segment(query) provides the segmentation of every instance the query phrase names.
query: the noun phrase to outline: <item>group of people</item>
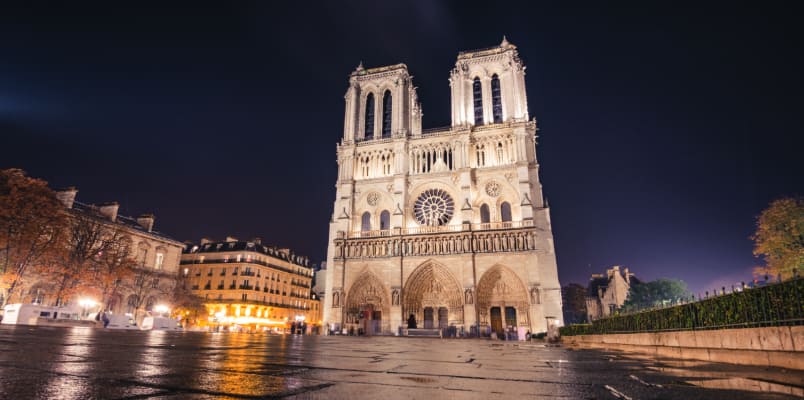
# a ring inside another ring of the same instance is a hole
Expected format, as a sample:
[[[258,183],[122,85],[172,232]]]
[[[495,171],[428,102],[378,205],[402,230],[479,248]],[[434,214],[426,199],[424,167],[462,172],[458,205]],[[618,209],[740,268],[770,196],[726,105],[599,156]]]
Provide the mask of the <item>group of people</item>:
[[[305,322],[303,321],[293,321],[291,324],[291,334],[294,334],[305,335],[307,326]]]

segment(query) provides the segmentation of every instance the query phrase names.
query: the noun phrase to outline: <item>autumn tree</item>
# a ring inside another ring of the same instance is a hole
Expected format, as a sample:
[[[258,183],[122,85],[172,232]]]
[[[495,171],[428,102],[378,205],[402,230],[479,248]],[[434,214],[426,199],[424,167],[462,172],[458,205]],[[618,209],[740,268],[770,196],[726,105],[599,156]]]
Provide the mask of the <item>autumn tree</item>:
[[[683,299],[689,298],[692,294],[687,290],[687,285],[683,280],[662,278],[648,282],[634,282],[630,287],[627,299],[623,307],[626,310],[640,309],[662,305],[664,303],[669,302],[673,303]]]
[[[795,270],[800,270],[804,265],[804,198],[800,197],[793,198],[787,197],[773,201],[756,219],[757,230],[751,237],[755,243],[753,254],[764,259],[767,274],[774,275],[780,274],[785,278],[792,276]]]
[[[55,192],[48,187],[45,181],[28,177],[19,169],[0,170],[0,306],[4,306],[12,297],[30,268],[48,264],[62,252],[68,224],[66,209],[58,199]]]
[[[199,319],[206,317],[207,310],[204,304],[204,299],[193,293],[188,286],[187,277],[181,277],[173,281],[175,282],[170,301],[174,315],[180,315],[183,320],[193,324],[197,324]]]
[[[114,295],[124,279],[131,275],[131,270],[135,263],[133,258],[132,239],[123,228],[106,220],[106,216],[102,215],[97,208],[90,207],[69,213],[69,224],[60,256],[54,262],[38,267],[38,272],[49,278],[52,284],[57,304],[62,304],[78,293],[91,295],[100,301],[104,309],[110,298]]]
[[[147,302],[148,298],[152,296],[158,300],[161,299],[168,300],[172,296],[172,292],[175,287],[176,277],[163,271],[150,268],[140,265],[134,269],[133,278],[122,282],[126,292],[133,296],[134,302],[129,304],[133,307],[139,323],[139,317],[144,314],[145,309],[148,305]]]
[[[131,237],[125,233],[122,229],[116,227],[107,232],[105,249],[95,258],[94,265],[94,280],[93,278],[94,287],[97,291],[101,302],[101,309],[105,309],[109,307],[110,302],[120,290],[123,282],[132,279],[135,273],[135,268],[136,264]]]

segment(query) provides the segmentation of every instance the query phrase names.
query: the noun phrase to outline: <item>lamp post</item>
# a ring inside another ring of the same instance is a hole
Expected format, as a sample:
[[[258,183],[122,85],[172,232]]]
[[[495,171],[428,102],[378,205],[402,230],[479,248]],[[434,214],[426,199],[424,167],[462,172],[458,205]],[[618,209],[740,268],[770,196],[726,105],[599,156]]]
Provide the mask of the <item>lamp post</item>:
[[[95,307],[98,303],[91,299],[80,299],[79,301],[79,305],[80,305],[82,309],[82,313],[81,317],[83,318],[87,316],[88,314],[88,309],[91,308]]]

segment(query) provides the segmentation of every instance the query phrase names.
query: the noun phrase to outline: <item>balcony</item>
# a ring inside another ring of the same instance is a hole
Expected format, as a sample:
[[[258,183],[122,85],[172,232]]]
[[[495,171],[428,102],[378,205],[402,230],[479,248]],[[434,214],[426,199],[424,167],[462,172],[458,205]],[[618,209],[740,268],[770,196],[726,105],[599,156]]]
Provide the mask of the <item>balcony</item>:
[[[204,290],[209,290],[211,289],[211,285],[209,284],[208,284],[204,286]]]
[[[515,222],[499,222],[479,224],[467,224],[438,227],[424,227],[409,229],[395,229],[396,235],[386,236],[379,234],[386,231],[377,231],[357,232],[348,235],[340,231],[335,241],[335,259],[357,259],[411,256],[425,256],[476,253],[525,252],[537,251],[537,231],[531,220]]]
[[[224,276],[226,275],[225,270],[223,272],[222,270],[220,274],[218,275],[223,276]]]
[[[259,260],[253,260],[249,261],[241,261],[240,264],[250,264],[263,266],[268,267],[275,270],[284,272],[299,276],[309,277],[309,274],[297,272],[295,268],[288,268],[268,262]],[[205,259],[204,264],[224,263],[226,259],[220,258],[222,259]],[[179,263],[182,265],[201,264],[200,260],[183,260]],[[225,275],[225,271],[221,273],[221,277]],[[303,267],[308,270],[308,267]],[[237,275],[235,272],[233,275]]]
[[[253,271],[246,270],[239,275],[244,276],[254,276],[257,274]]]
[[[213,276],[213,272],[211,271],[207,273],[208,278],[209,277]]]
[[[193,285],[191,288],[191,290],[199,290],[199,285]]]
[[[224,285],[222,284],[218,285],[217,288],[218,290],[222,290],[224,289]]]
[[[253,290],[254,286],[252,285],[241,285],[237,287],[240,289],[247,290]]]
[[[410,228],[399,228],[388,230],[354,231],[347,235],[343,232],[338,232],[338,239],[366,238],[383,237],[392,237],[410,235],[432,234],[452,232],[468,232],[509,229],[513,229],[533,227],[533,220],[526,220],[524,221],[517,221],[495,222],[475,224],[470,224],[448,225],[431,227],[425,226]]]
[[[233,284],[229,286],[229,289],[232,290],[236,289],[238,287],[234,284]]]

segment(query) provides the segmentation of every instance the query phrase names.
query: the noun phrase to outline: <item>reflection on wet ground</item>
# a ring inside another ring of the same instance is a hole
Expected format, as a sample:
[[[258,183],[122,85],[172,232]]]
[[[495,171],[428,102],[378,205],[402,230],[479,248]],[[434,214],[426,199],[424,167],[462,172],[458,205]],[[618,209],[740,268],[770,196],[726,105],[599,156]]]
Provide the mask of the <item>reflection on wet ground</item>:
[[[288,336],[165,332],[109,331],[80,328],[14,327],[2,326],[0,330],[0,399],[48,398],[67,399],[227,399],[261,398],[322,399],[359,398],[388,400],[402,398],[494,399],[529,398],[602,399],[784,399],[803,396],[804,380],[803,372],[729,366],[717,364],[663,361],[632,358],[607,352],[546,347],[530,343],[431,339]]]

